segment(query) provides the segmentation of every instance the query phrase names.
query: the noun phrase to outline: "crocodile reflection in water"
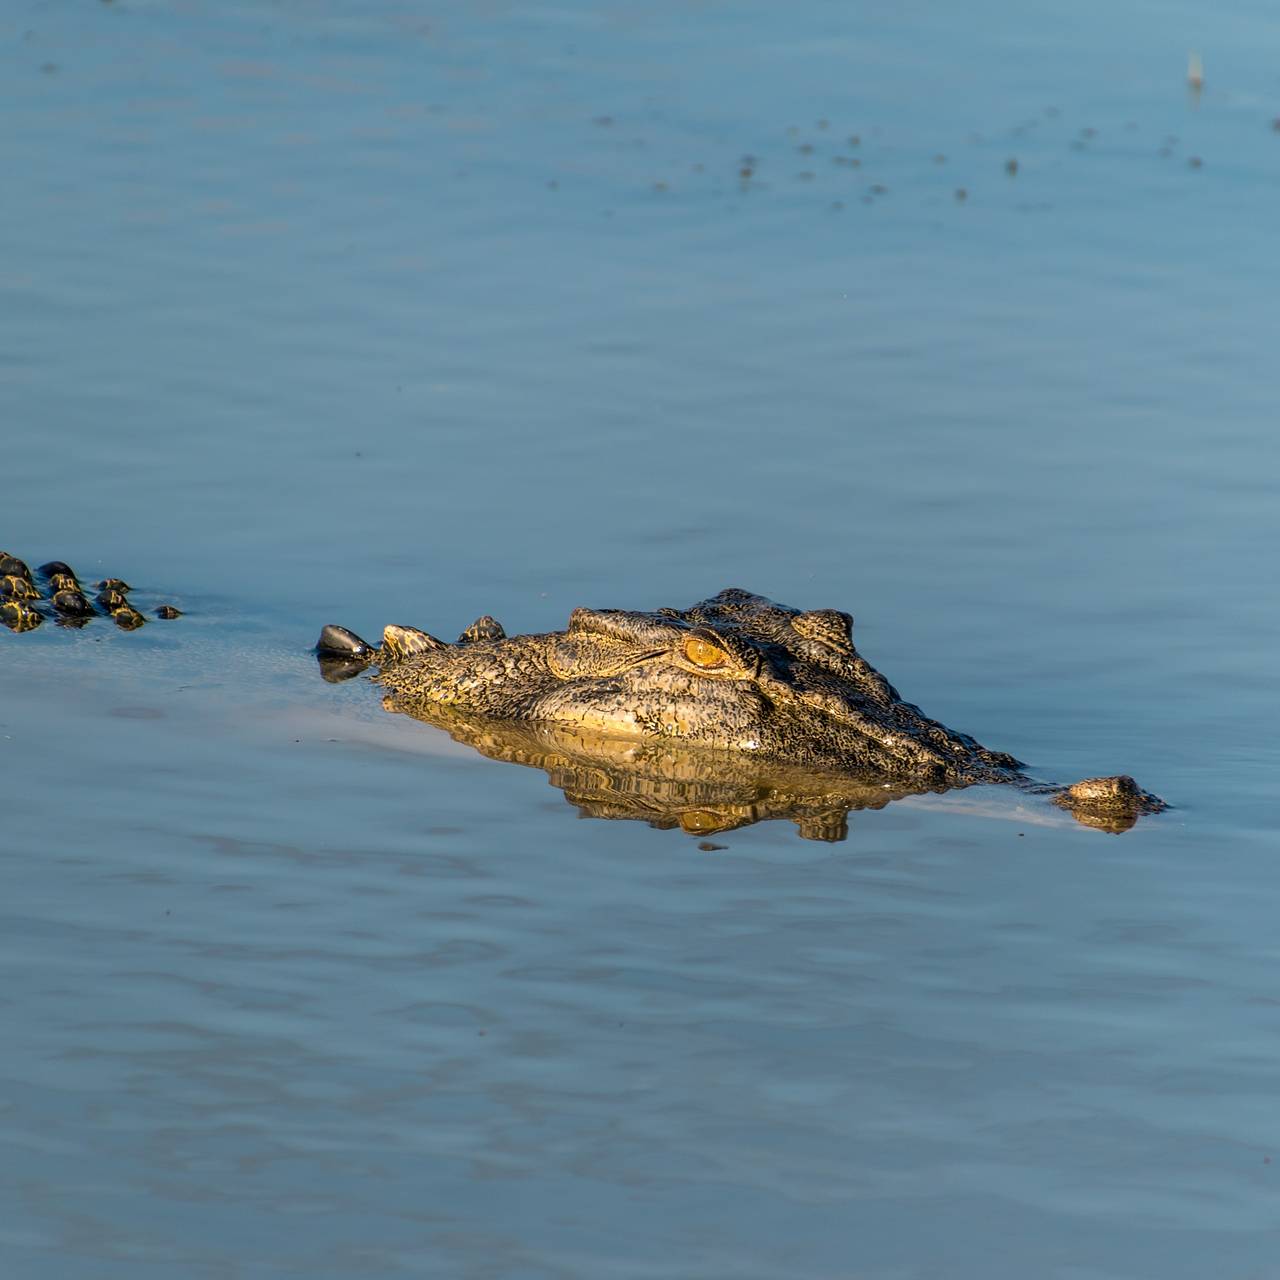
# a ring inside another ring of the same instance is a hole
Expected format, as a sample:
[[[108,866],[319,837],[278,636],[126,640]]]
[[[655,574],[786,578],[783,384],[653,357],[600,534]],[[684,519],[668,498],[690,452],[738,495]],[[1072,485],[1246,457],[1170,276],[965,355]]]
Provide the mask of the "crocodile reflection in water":
[[[488,721],[429,702],[393,693],[383,696],[384,709],[430,723],[491,759],[543,769],[550,780],[585,817],[642,820],[659,829],[680,829],[693,836],[708,836],[768,820],[791,819],[805,839],[839,842],[847,835],[847,814],[852,810],[882,808],[894,800],[932,790],[947,790],[886,781],[883,774],[845,774],[765,760],[742,753],[684,748],[665,740],[626,740],[549,723]]]
[[[902,795],[987,783],[1005,783],[1052,797],[1087,824],[1116,832],[1165,806],[1126,776],[1087,779],[1070,787],[1048,786],[1025,775],[1020,762],[926,717],[856,652],[850,615],[833,610],[798,611],[741,590],[729,589],[686,610],[663,609],[652,613],[575,609],[565,632],[509,637],[491,617],[480,618],[452,646],[412,627],[388,626],[377,649],[341,627],[326,626],[317,647],[327,677],[342,678],[374,665],[395,709],[440,724],[483,751],[482,741],[500,742],[499,726],[521,726],[556,759],[582,766],[582,742],[591,766],[618,773],[625,749],[602,750],[597,741],[631,743],[631,761],[660,759],[642,748],[679,747],[681,756],[706,753],[707,766],[682,764],[672,779],[659,769],[659,798],[682,773],[693,773],[699,786],[727,786],[732,805],[761,805],[772,813],[848,810]],[[622,767],[623,791],[653,792],[632,785],[638,777],[654,779],[646,764]],[[613,803],[615,777],[604,789]],[[508,758],[499,744],[489,753]]]

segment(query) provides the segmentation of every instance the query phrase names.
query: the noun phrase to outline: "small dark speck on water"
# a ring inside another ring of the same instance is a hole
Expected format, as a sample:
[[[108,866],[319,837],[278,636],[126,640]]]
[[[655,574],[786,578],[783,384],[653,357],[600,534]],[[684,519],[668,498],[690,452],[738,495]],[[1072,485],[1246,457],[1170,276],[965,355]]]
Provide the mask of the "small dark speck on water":
[[[698,844],[698,849],[705,852],[721,851],[727,848],[727,846],[704,840]]]
[[[1272,119],[1271,126],[1272,130],[1276,132],[1280,132],[1280,115]]]
[[[967,189],[962,187],[955,190],[955,199],[959,202],[964,202],[967,198]]]
[[[1188,159],[1188,166],[1194,169],[1202,168],[1203,162],[1199,156],[1193,156]]]
[[[1018,173],[1019,167],[1019,161],[1015,158],[1009,158],[1005,164],[1005,170],[1010,176],[1014,176]]]

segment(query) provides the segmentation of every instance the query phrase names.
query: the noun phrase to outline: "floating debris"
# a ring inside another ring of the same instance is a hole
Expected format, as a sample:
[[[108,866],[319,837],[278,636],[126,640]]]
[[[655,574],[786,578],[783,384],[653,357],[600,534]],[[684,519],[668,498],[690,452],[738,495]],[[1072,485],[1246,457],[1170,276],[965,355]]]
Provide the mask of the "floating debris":
[[[1204,71],[1202,59],[1198,52],[1193,51],[1189,53],[1188,60],[1187,80],[1189,85],[1193,90],[1198,91],[1202,89],[1204,84]]]
[[[1015,158],[1009,158],[1005,163],[1005,171],[1010,176],[1016,176],[1019,170],[1019,161]]]

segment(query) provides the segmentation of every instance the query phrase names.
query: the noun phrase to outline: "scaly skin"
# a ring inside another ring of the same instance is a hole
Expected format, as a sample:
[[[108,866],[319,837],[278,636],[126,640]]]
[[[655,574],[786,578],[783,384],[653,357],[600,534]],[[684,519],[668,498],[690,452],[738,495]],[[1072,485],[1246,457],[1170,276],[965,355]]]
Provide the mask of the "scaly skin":
[[[133,631],[144,625],[145,617],[131,605],[126,593],[133,589],[121,579],[111,578],[98,581],[95,610],[76,574],[64,561],[53,561],[41,565],[34,575],[25,562],[0,550],[0,622],[14,632],[32,631],[50,616],[61,627],[83,627],[100,613],[111,617],[122,630]],[[181,616],[181,611],[167,603],[154,610],[157,617],[172,619]]]
[[[452,646],[411,628],[389,626],[376,650],[342,628],[326,627],[318,649],[323,660],[342,666],[339,677],[372,665],[399,709],[429,720],[450,712],[497,722],[536,723],[617,740],[671,740],[678,746],[746,753],[757,759],[865,775],[872,772],[928,788],[988,782],[1012,783],[1028,790],[1056,795],[1085,821],[1112,830],[1165,806],[1125,777],[1087,780],[1065,789],[1034,782],[1012,756],[993,751],[925,716],[859,655],[853,643],[851,617],[835,610],[799,611],[735,588],[685,609],[644,612],[574,610],[567,631],[507,638],[491,618],[480,619]]]

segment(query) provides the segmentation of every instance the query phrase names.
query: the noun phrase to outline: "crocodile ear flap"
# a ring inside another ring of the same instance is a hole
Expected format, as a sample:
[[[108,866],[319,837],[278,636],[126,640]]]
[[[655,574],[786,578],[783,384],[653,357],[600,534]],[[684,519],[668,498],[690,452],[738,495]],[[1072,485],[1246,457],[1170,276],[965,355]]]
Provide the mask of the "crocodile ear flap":
[[[398,660],[414,654],[448,647],[444,642],[416,628],[392,624],[384,628],[382,651],[389,658]]]
[[[837,652],[850,655],[855,652],[852,638],[853,622],[851,615],[839,610],[815,610],[799,614],[792,619],[792,626],[801,635]]]

